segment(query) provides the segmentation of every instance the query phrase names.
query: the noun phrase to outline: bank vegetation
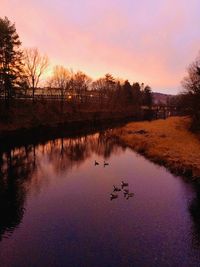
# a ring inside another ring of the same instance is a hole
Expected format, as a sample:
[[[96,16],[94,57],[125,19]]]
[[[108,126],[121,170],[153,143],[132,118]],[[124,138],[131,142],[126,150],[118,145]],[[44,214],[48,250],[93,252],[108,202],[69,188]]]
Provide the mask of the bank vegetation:
[[[171,117],[165,120],[157,120],[149,122],[148,121],[142,122],[132,122],[121,128],[111,131],[112,136],[115,136],[121,140],[125,144],[132,148],[139,153],[145,156],[154,162],[158,163],[167,167],[171,171],[179,175],[183,175],[194,179],[196,178],[200,178],[200,134],[190,132],[191,118],[189,117]]]

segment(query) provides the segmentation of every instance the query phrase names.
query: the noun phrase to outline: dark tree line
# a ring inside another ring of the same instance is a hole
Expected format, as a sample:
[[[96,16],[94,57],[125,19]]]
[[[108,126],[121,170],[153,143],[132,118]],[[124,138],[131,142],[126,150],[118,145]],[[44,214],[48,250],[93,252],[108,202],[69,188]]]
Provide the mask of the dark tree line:
[[[115,78],[110,74],[106,74],[105,76],[94,81],[84,73],[80,71],[75,73],[62,66],[55,66],[52,75],[47,82],[47,86],[42,89],[42,94],[47,95],[49,94],[53,96],[58,95],[59,97],[62,109],[64,102],[74,103],[76,108],[82,105],[87,105],[91,102],[95,103],[95,105],[101,108],[107,108],[120,107],[124,108],[128,106],[132,106],[136,107],[145,106],[151,107],[153,102],[151,89],[149,86],[145,86],[136,82],[131,85],[128,80],[124,81]],[[20,96],[25,98],[30,97],[34,103],[37,99],[36,91],[42,75],[47,69],[49,62],[48,57],[40,54],[36,48],[24,49],[21,48],[21,43],[14,24],[12,24],[7,17],[3,18],[0,18],[0,94],[1,98],[4,97],[6,103],[10,103],[10,99],[15,98]]]
[[[127,80],[123,82],[121,82],[113,77],[112,75],[106,73],[105,77],[93,82],[92,87],[92,89],[97,91],[99,94],[99,103],[101,103],[101,105],[108,105],[106,104],[121,106],[121,107],[132,106],[138,107],[143,105],[146,106],[151,107],[153,103],[153,100],[151,88],[149,86],[145,86],[143,89],[143,84],[135,83],[131,85],[129,81]]]

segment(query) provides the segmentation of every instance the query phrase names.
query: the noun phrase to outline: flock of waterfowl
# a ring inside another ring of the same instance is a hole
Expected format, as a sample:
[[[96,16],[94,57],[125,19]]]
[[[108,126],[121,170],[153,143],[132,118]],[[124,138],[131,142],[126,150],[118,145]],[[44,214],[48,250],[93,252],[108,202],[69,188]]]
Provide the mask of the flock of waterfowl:
[[[128,199],[129,199],[129,198],[134,196],[134,193],[130,192],[129,191],[129,187],[128,189],[129,184],[126,182],[122,181],[121,183],[121,187],[116,187],[118,186],[113,185],[113,191],[110,195],[110,199],[112,200],[118,198],[118,194],[116,193],[121,192],[122,192],[125,198]],[[104,161],[103,165],[104,167],[109,165],[110,164]],[[94,164],[95,166],[99,165],[99,162],[97,162],[96,159]]]
[[[118,192],[122,192],[125,198],[128,199],[129,199],[129,198],[134,196],[134,193],[130,192],[129,193],[128,185],[129,187],[128,183],[127,183],[123,181],[121,183],[121,187],[116,187],[118,186],[113,185],[113,191],[110,195],[110,199],[112,200],[118,198],[118,194],[115,193]]]

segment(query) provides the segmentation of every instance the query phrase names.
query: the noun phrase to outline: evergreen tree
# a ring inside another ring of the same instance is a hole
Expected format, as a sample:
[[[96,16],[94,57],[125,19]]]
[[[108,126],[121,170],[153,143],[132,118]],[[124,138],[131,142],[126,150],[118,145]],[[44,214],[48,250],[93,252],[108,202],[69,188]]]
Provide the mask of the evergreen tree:
[[[10,99],[13,95],[13,90],[16,85],[20,83],[20,80],[22,72],[22,52],[20,49],[21,43],[19,39],[19,37],[16,31],[15,24],[13,24],[9,21],[7,17],[3,18],[5,19],[0,18],[0,83],[1,91],[4,94],[6,102],[8,103]]]
[[[143,91],[143,105],[148,106],[150,109],[153,103],[153,97],[152,92],[150,86],[147,85],[147,87],[146,85]]]
[[[132,104],[133,102],[132,88],[128,80],[126,80],[123,85],[123,90],[124,100],[125,104]]]
[[[142,101],[141,98],[141,87],[139,83],[137,82],[135,83],[133,83],[132,87],[133,103],[135,105],[140,106]]]

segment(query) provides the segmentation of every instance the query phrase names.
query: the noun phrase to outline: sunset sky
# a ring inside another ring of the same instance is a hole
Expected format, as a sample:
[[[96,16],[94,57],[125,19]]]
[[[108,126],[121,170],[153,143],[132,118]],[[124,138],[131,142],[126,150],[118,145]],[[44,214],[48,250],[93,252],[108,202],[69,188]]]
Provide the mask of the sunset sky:
[[[61,64],[69,68],[83,71],[93,78],[97,78],[109,72],[117,77],[126,78],[132,82],[137,81],[150,85],[154,91],[169,93],[177,93],[181,90],[180,82],[186,72],[186,68],[190,62],[194,60],[200,49],[200,0],[194,0],[91,0],[0,0],[0,17],[6,16],[16,24],[16,28],[24,47],[37,47],[42,53],[46,53],[50,57],[51,65]]]

